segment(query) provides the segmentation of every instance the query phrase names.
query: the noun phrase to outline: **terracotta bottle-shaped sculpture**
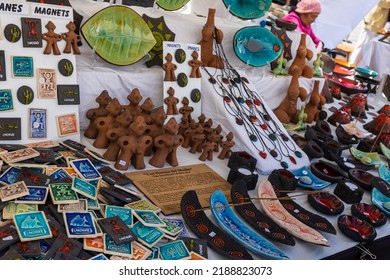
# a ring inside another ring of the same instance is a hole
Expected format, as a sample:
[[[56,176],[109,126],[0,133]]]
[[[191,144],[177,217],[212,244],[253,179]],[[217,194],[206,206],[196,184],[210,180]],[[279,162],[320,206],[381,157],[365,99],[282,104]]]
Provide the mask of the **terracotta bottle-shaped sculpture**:
[[[223,159],[230,158],[231,152],[232,147],[236,144],[235,143],[233,140],[234,136],[232,132],[229,132],[226,136],[226,140],[221,143],[222,150],[220,154],[218,156],[219,159]]]
[[[298,98],[301,98],[302,101],[305,101],[307,94],[306,90],[299,86],[299,82],[300,68],[295,65],[291,74],[292,76],[290,84],[287,91],[287,95],[280,104],[274,111],[275,114],[280,121],[285,124],[292,122],[296,124],[298,122],[300,110],[297,109]]]
[[[190,153],[194,153],[193,154],[202,150],[202,145],[204,142],[206,138],[205,133],[204,135],[204,130],[202,126],[198,124],[196,127],[195,132],[195,133],[191,138],[191,143],[192,141],[191,148],[189,151]]]
[[[189,148],[192,142],[191,140],[194,135],[195,135],[196,131],[197,124],[194,119],[189,124],[189,126],[186,131],[185,130],[183,137],[184,135],[184,141],[182,145],[183,148]]]
[[[90,139],[94,139],[97,137],[98,131],[95,125],[94,124],[94,120],[99,117],[103,117],[107,115],[108,113],[106,107],[110,102],[112,99],[109,95],[108,91],[107,90],[103,90],[97,98],[95,99],[99,106],[98,108],[89,109],[86,113],[86,117],[90,120],[89,126],[87,128],[84,133],[84,136]]]
[[[164,127],[166,134],[158,136],[154,140],[154,145],[156,148],[156,150],[149,162],[152,165],[159,168],[163,167],[166,161],[173,166],[177,166],[178,164],[176,154],[176,150],[179,145],[183,142],[183,137],[180,135],[175,135],[177,131],[178,127],[176,120],[172,116]]]
[[[100,117],[95,119],[94,123],[98,131],[98,134],[93,144],[94,147],[99,148],[107,148],[109,143],[107,138],[106,136],[106,132],[111,128],[116,126],[115,122],[115,118],[119,115],[122,109],[118,99],[114,98],[106,107],[107,111],[108,111],[108,115],[104,117]]]
[[[313,70],[310,66],[306,64],[306,59],[310,61],[313,57],[313,52],[309,49],[306,46],[306,34],[302,33],[301,36],[300,42],[298,47],[296,55],[288,71],[288,74],[293,75],[292,72],[295,71],[294,68],[297,67],[301,70],[299,76],[302,76],[308,78],[312,78],[313,76]]]
[[[152,145],[152,138],[149,136],[143,135],[146,128],[146,124],[142,116],[138,116],[134,121],[129,127],[130,131],[129,135],[119,137],[117,143],[120,148],[120,152],[114,167],[120,170],[128,170],[130,163],[137,169],[144,169],[145,167],[144,158],[146,149]]]
[[[107,149],[105,153],[103,155],[104,158],[111,161],[116,161],[118,155],[120,150],[119,146],[117,145],[117,141],[121,136],[128,135],[129,131],[129,125],[131,124],[132,120],[129,111],[125,110],[121,110],[123,111],[116,117],[115,121],[118,125],[118,127],[109,129],[106,134],[107,139],[109,140],[109,144]]]
[[[134,88],[127,97],[128,101],[130,102],[129,105],[123,106],[123,108],[129,111],[133,119],[139,115],[141,114],[142,110],[139,104],[143,98],[138,88]]]
[[[224,69],[224,63],[222,59],[213,53],[214,47],[214,37],[217,44],[221,44],[223,39],[223,32],[215,27],[215,17],[216,9],[209,9],[208,14],[207,21],[202,30],[202,40],[197,44],[201,44],[201,55],[203,66],[216,68],[220,69]]]
[[[149,97],[145,99],[144,103],[140,106],[141,108],[141,114],[139,115],[143,116],[143,117],[145,121],[148,125],[152,123],[152,121],[151,114],[154,108],[154,104],[151,98]]]
[[[144,134],[150,136],[153,140],[157,137],[164,134],[165,132],[164,125],[166,118],[167,120],[167,116],[165,113],[163,107],[159,108],[151,114],[151,119],[152,121],[150,125],[147,125],[146,129]],[[152,153],[153,144],[151,147],[149,147],[145,153],[146,156],[150,156]]]
[[[304,110],[307,115],[306,122],[307,123],[312,123],[313,121],[317,121],[319,118],[319,106],[323,106],[325,103],[325,99],[324,97],[320,95],[319,88],[319,83],[320,83],[317,79],[314,83],[313,91],[312,92],[309,101],[306,105]]]

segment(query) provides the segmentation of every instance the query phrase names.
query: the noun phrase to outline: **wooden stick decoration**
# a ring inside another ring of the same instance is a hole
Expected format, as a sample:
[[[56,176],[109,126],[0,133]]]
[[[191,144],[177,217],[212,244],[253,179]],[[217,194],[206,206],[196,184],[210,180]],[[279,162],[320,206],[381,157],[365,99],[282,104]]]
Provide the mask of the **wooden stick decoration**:
[[[387,124],[387,117],[378,135],[375,140],[375,141],[372,146],[370,150],[370,154],[371,153],[378,141],[380,137],[380,136],[382,133],[384,129]]]
[[[215,207],[205,207],[195,210],[195,212],[197,212],[205,210],[218,209],[222,209],[237,206],[252,204],[251,200],[246,202],[229,204]],[[283,197],[281,198],[251,198],[249,199],[267,200],[293,200],[294,198],[287,197]]]

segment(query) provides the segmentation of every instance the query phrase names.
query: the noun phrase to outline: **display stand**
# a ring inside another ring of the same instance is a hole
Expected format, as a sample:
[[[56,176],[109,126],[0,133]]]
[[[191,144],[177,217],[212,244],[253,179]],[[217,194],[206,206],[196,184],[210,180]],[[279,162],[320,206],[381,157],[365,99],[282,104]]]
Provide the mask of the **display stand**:
[[[1,43],[1,48],[4,54],[4,66],[5,72],[0,82],[0,92],[7,92],[12,105],[0,113],[2,128],[0,132],[0,143],[17,143],[39,142],[47,139],[56,140],[63,138],[79,141],[80,137],[79,128],[79,117],[78,106],[80,102],[80,93],[78,88],[75,55],[71,53],[63,53],[66,43],[62,38],[57,37],[56,43],[46,36],[50,33],[50,26],[54,27],[53,33],[60,36],[68,32],[66,25],[73,20],[73,11],[72,7],[47,5],[31,3],[14,2],[10,1],[9,9],[5,9],[0,12],[3,36]],[[54,45],[58,46],[59,55],[54,54]],[[7,38],[9,34],[15,39]],[[51,54],[43,54],[49,50]],[[12,119],[16,125],[12,127]]]

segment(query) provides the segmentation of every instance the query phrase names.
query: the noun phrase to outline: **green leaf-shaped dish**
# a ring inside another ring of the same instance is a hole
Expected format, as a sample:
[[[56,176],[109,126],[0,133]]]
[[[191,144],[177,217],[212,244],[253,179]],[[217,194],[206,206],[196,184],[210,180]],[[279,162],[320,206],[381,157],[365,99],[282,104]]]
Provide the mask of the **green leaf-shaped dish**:
[[[126,6],[110,6],[98,12],[86,21],[81,28],[81,33],[89,45],[101,58],[110,63],[115,65],[122,66],[133,64],[145,56],[153,47],[157,43],[150,29],[140,15],[130,8]]]
[[[379,154],[376,152],[364,152],[357,149],[351,146],[349,150],[351,154],[356,160],[358,160],[367,165],[374,165],[377,167],[379,167],[382,162],[381,161]]]
[[[156,4],[164,10],[173,11],[177,10],[185,6],[190,0],[156,0]]]

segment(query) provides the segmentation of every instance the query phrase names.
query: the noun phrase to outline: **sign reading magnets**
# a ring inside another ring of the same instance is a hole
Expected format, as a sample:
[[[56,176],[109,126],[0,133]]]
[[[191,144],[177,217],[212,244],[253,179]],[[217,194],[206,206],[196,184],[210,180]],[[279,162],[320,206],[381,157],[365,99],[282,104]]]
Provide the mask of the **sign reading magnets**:
[[[201,100],[201,93],[199,89],[194,89],[191,91],[191,95],[190,97],[192,102],[197,103]]]

